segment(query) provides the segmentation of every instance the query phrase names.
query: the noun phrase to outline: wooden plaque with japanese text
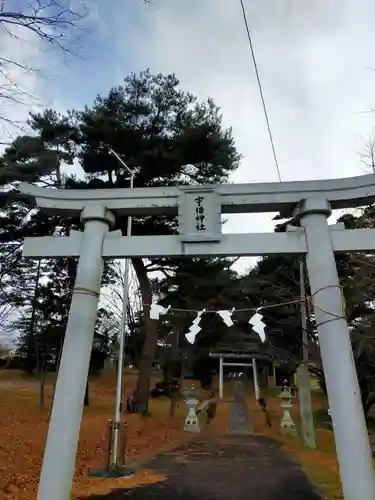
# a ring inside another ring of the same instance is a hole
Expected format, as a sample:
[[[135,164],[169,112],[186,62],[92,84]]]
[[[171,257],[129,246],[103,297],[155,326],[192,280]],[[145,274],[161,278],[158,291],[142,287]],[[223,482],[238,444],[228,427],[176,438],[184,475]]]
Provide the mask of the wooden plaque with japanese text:
[[[179,217],[179,229],[180,237],[182,242],[210,242],[220,241],[221,237],[221,208],[219,200],[214,187],[200,186],[180,186]]]

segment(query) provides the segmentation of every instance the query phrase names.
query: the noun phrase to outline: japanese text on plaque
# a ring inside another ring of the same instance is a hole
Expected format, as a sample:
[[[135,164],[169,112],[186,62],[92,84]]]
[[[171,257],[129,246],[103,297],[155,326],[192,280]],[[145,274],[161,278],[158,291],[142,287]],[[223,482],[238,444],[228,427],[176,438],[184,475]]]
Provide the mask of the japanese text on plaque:
[[[197,196],[194,200],[196,204],[196,230],[199,231],[204,231],[206,230],[205,219],[205,213],[203,204],[204,198],[203,196]]]

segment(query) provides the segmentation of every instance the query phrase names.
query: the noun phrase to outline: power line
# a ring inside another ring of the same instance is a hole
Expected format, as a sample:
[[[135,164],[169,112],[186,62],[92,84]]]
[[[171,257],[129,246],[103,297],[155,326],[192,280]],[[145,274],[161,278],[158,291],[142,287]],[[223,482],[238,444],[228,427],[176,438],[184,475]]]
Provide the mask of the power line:
[[[256,59],[249,26],[245,9],[243,0],[240,0],[241,7],[246,30],[253,62],[257,81],[258,85],[267,127],[272,150],[277,172],[278,178],[281,183],[282,180],[278,161],[272,133],[269,120],[268,113],[265,101],[261,82],[259,74],[258,67]]]

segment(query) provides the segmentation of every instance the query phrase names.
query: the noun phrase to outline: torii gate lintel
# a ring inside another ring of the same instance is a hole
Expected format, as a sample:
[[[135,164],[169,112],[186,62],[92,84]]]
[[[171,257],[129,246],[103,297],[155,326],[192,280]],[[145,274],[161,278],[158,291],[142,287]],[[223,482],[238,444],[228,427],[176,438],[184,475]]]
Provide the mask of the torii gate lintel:
[[[25,183],[20,184],[19,190],[44,211],[53,215],[66,216],[77,216],[87,204],[103,204],[117,215],[153,215],[162,213],[176,215],[182,192],[195,192],[214,191],[219,200],[222,214],[245,213],[280,212],[286,218],[291,217],[296,206],[300,201],[311,197],[320,196],[328,200],[332,209],[354,208],[375,202],[375,174],[349,178],[304,181],[256,183],[185,186],[184,185],[159,187],[86,190],[54,190],[39,187]]]

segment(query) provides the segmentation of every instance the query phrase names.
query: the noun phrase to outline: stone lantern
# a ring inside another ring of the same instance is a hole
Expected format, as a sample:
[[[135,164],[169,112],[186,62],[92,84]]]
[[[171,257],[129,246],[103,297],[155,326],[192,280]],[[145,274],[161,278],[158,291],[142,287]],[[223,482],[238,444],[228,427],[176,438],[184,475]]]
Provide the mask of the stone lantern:
[[[200,428],[198,417],[196,413],[196,408],[199,401],[198,400],[195,393],[194,386],[192,386],[191,390],[183,393],[183,394],[188,411],[188,414],[185,420],[184,429],[185,432],[199,433],[201,429]]]
[[[297,435],[296,427],[294,422],[291,416],[290,412],[293,405],[292,404],[293,396],[290,388],[284,385],[282,391],[278,396],[281,400],[281,407],[283,410],[283,416],[280,423],[280,427],[282,434]]]

